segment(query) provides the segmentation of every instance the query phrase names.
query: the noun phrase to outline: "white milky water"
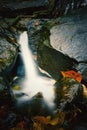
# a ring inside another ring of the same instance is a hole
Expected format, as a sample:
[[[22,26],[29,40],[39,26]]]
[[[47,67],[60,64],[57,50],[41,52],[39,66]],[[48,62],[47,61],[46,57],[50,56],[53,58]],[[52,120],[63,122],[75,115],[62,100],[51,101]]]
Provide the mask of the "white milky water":
[[[26,100],[30,99],[38,93],[40,93],[38,92],[42,93],[44,100],[50,107],[54,107],[54,80],[50,78],[40,76],[38,73],[35,62],[34,61],[33,56],[28,44],[28,37],[27,32],[23,32],[20,36],[19,42],[22,56],[24,64],[25,72],[25,78],[23,82],[22,83],[22,92],[25,93],[27,93],[25,94],[29,96],[26,96],[24,100]],[[22,100],[22,98],[20,99]]]
[[[21,51],[21,54],[23,59],[25,70],[26,78],[30,79],[31,78],[36,78],[37,74],[36,68],[35,65],[31,51],[28,45],[28,39],[27,32],[23,32],[25,33],[22,33],[20,37],[19,42],[21,49],[20,47]]]

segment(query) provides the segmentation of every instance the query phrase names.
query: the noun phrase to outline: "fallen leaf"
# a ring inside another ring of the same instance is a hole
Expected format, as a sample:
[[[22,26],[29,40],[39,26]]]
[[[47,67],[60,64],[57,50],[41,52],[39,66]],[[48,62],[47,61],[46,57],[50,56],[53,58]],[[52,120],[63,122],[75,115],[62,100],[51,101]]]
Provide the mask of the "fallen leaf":
[[[12,88],[15,90],[20,90],[20,87],[17,85],[16,85]]]
[[[7,37],[9,38],[9,40],[13,42],[14,41],[16,40],[11,36]]]
[[[48,122],[49,122],[51,117],[49,116],[50,117],[39,116],[35,116],[33,119],[34,122],[37,122],[41,124],[48,124]]]
[[[59,118],[57,117],[53,119],[49,122],[50,125],[54,125],[53,126],[58,124],[59,120]]]
[[[82,85],[83,89],[83,94],[84,98],[87,98],[87,87],[84,85]]]
[[[62,74],[64,78],[72,78],[78,81],[79,82],[81,82],[82,78],[82,75],[79,73],[73,70],[69,70],[71,71],[61,71],[61,75]]]
[[[43,125],[38,123],[34,122],[33,126],[33,130],[44,130],[44,129]]]
[[[57,116],[52,119],[51,116],[43,117],[45,116],[36,116],[32,118],[34,119],[32,119],[34,123],[44,125],[48,125],[49,124],[53,126],[58,125],[58,124],[61,125],[64,123],[65,115],[65,113],[61,111],[59,111],[57,115]]]
[[[36,26],[40,25],[39,24],[39,21],[37,21],[33,24]]]

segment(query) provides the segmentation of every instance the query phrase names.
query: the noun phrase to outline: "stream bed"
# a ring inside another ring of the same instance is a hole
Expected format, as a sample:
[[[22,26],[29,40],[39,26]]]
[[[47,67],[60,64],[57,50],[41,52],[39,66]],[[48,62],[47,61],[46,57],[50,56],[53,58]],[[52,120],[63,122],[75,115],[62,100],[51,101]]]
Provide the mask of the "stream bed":
[[[80,10],[77,14],[56,19],[31,19],[26,17],[16,18],[17,22],[18,23],[14,24],[15,18],[2,20],[2,18],[0,22],[3,23],[1,27],[0,44],[0,104],[0,123],[1,121],[0,128],[2,130],[35,130],[71,130],[86,130],[87,128],[87,94],[87,78],[86,47],[87,49],[86,38],[87,29],[86,22],[86,10],[82,11]]]

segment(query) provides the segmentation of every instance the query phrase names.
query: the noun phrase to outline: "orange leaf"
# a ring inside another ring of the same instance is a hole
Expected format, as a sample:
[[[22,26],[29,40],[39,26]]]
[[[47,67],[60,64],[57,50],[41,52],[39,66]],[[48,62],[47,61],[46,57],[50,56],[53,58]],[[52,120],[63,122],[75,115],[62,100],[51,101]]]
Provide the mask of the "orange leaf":
[[[79,73],[73,70],[69,70],[71,71],[61,71],[61,72],[63,76],[63,77],[72,78],[78,81],[79,82],[81,82],[82,78],[82,75]]]

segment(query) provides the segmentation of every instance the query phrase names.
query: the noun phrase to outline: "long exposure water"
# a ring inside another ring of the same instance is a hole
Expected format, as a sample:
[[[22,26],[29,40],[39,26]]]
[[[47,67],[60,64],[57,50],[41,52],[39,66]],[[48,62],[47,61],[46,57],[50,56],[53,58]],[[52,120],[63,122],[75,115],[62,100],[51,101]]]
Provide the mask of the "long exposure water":
[[[21,91],[23,94],[24,92],[26,96],[22,96],[24,97],[18,99],[19,102],[26,101],[27,101],[31,99],[36,95],[39,93],[41,93],[41,95],[42,95],[45,102],[50,108],[55,108],[54,101],[55,97],[54,88],[54,80],[51,78],[45,77],[40,75],[38,72],[36,63],[34,61],[32,53],[29,47],[28,41],[28,37],[27,32],[23,32],[20,36],[19,40],[20,48],[21,53],[24,65],[25,71],[25,76],[22,82],[20,80],[21,84],[20,82]]]
[[[32,53],[29,47],[28,43],[28,39],[27,32],[25,32],[22,34],[21,35],[19,39],[19,43],[21,48],[20,47],[22,58],[24,63],[25,73],[26,78],[30,80],[30,77],[32,79],[37,77],[37,72],[33,58]]]

